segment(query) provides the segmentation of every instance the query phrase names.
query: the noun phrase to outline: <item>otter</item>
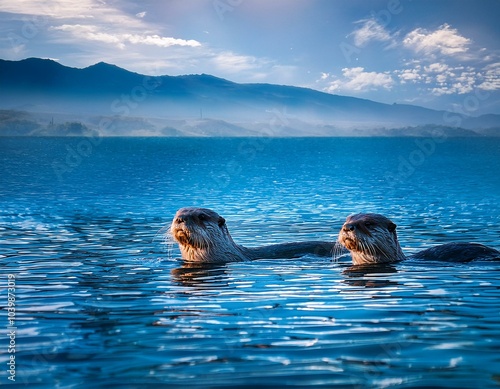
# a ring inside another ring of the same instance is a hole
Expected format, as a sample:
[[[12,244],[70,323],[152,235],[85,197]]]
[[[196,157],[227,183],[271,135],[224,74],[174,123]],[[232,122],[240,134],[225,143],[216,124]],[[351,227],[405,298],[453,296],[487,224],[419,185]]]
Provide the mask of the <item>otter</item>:
[[[334,245],[334,242],[310,241],[286,243],[257,247],[246,247],[236,244],[230,234],[225,219],[216,212],[210,209],[193,207],[186,207],[178,210],[171,223],[170,232],[179,245],[182,257],[185,261],[203,263],[221,263],[245,261],[260,259],[296,258],[309,254],[320,256],[331,256]]]
[[[354,265],[385,264],[398,262],[408,259],[416,259],[455,262],[468,262],[474,260],[500,260],[500,251],[477,243],[470,243],[456,242],[439,245],[419,252],[408,257],[407,258],[403,252],[398,241],[396,230],[396,224],[383,215],[372,213],[361,213],[348,216],[340,231],[338,237],[338,242],[350,251]]]

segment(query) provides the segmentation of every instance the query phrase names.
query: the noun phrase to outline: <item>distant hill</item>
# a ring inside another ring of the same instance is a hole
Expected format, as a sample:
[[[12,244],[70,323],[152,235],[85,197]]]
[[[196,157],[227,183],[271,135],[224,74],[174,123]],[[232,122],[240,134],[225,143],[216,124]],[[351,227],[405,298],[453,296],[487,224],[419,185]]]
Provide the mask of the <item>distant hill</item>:
[[[265,124],[277,135],[329,135],[334,128],[337,133],[347,133],[353,129],[372,132],[377,129],[390,128],[418,127],[427,125],[456,126],[457,119],[448,113],[411,105],[397,104],[389,105],[368,100],[324,93],[312,89],[270,84],[240,84],[206,74],[178,76],[145,76],[102,62],[83,69],[67,67],[48,59],[29,58],[21,61],[0,60],[0,109],[66,115],[79,115],[87,123],[90,117],[111,117],[123,123],[134,117],[157,124],[141,124],[143,133],[182,135],[197,134],[225,136],[236,135],[256,135]],[[483,134],[496,135],[500,126],[500,115],[486,115],[460,120],[460,127],[471,130],[481,130]],[[179,128],[171,125],[175,120],[184,122]],[[121,134],[120,129],[114,129],[113,135]],[[37,132],[31,127],[26,133]]]

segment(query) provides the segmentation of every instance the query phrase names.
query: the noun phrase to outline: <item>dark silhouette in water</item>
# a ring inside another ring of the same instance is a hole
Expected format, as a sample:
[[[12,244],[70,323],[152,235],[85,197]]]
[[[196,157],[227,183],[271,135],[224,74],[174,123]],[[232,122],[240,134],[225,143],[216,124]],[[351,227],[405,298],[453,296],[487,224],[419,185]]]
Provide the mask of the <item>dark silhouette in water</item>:
[[[212,210],[204,208],[188,207],[178,210],[172,222],[170,230],[174,238],[179,244],[183,259],[190,262],[211,263],[222,263],[263,259],[295,258],[310,254],[320,256],[331,256],[334,245],[333,242],[309,241],[278,244],[256,247],[246,247],[236,244],[231,237],[224,218]]]
[[[477,243],[469,243],[457,242],[444,244],[427,249],[410,256],[406,257],[399,244],[396,231],[397,225],[383,215],[371,213],[360,213],[348,217],[339,233],[338,241],[351,252],[353,265],[364,265],[394,263],[407,259],[414,259],[456,262],[462,263],[474,260],[500,260],[500,251]]]

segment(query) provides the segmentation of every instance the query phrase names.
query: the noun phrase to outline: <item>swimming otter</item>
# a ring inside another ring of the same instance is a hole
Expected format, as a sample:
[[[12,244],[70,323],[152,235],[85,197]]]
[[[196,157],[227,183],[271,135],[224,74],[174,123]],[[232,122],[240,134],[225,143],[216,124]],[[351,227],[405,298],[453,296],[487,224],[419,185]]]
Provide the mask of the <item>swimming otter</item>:
[[[310,254],[321,256],[331,256],[334,242],[311,241],[287,243],[250,248],[239,245],[234,242],[229,232],[224,218],[212,210],[204,208],[188,207],[179,209],[173,219],[170,229],[173,237],[179,244],[183,259],[190,262],[221,263],[262,259],[294,258]]]
[[[350,251],[354,265],[360,265],[390,263],[398,262],[407,259],[399,244],[396,231],[396,224],[383,215],[371,213],[361,213],[347,217],[346,221],[339,232],[338,241]],[[500,260],[500,251],[477,243],[459,243],[449,243],[426,249],[408,257],[414,259],[432,260],[454,262],[468,262],[472,260]]]

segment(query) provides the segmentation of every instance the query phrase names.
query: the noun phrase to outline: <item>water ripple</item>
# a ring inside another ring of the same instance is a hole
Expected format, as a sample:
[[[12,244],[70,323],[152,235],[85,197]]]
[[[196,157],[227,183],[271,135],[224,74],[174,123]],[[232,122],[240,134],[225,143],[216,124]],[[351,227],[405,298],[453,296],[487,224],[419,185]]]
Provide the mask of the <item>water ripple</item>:
[[[392,170],[400,152],[407,156],[414,148],[413,140],[273,140],[253,162],[240,158],[241,174],[229,177],[221,188],[207,178],[225,172],[223,161],[238,159],[238,140],[103,140],[102,148],[61,182],[56,182],[50,167],[53,156],[46,149],[66,151],[64,139],[38,141],[3,150],[0,220],[0,257],[5,274],[15,274],[18,377],[21,385],[70,388],[166,386],[173,387],[409,387],[498,387],[500,332],[500,268],[495,263],[445,264],[409,262],[369,270],[350,267],[350,256],[336,248],[330,259],[313,257],[209,266],[190,266],[180,262],[180,252],[167,232],[170,221],[178,207],[196,204],[213,208],[224,215],[235,241],[250,246],[292,240],[320,239],[334,241],[346,215],[360,211],[378,211],[390,215],[397,223],[401,243],[408,254],[448,240],[476,240],[500,248],[500,183],[488,170],[478,170],[455,153],[471,152],[471,158],[486,166],[499,166],[498,142],[490,140],[449,141],[403,185],[388,187],[383,175]],[[451,162],[459,175],[459,180],[448,174]],[[205,152],[205,144],[220,151],[217,155]],[[0,284],[1,295],[6,296],[6,282]],[[7,353],[0,354],[0,362],[7,363]],[[374,150],[388,151],[379,155]]]

